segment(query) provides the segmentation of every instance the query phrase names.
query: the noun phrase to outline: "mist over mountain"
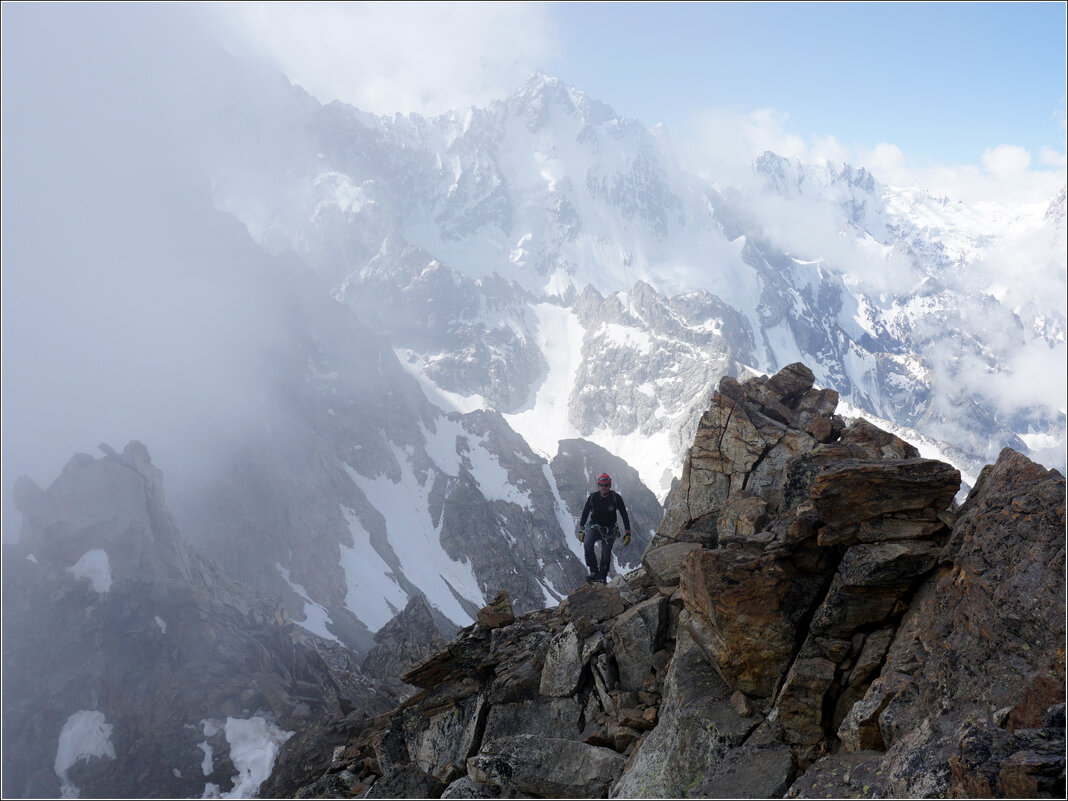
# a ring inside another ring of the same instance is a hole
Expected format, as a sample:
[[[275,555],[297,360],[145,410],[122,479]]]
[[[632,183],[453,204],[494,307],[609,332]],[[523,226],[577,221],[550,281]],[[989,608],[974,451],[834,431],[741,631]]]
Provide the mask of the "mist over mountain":
[[[563,439],[587,439],[626,461],[662,501],[677,474],[703,402],[722,375],[763,374],[800,359],[813,366],[818,385],[836,386],[849,407],[914,432],[972,476],[1006,444],[1063,468],[1064,194],[1032,206],[981,207],[881,184],[865,168],[802,163],[767,153],[755,162],[748,187],[713,186],[679,166],[663,129],[649,129],[556,79],[538,73],[506,99],[433,117],[378,117],[339,103],[321,104],[277,74],[208,46],[187,24],[135,38],[146,11],[114,16],[93,43],[75,35],[78,13],[18,18],[34,47],[11,40],[8,57],[42,69],[35,87],[5,78],[5,105],[21,111],[4,133],[11,164],[4,177],[6,204],[4,323],[5,412],[4,485],[24,473],[46,482],[74,451],[135,438],[146,442],[166,475],[182,529],[252,582],[322,608],[341,609],[351,589],[337,547],[354,547],[353,525],[366,534],[390,579],[379,594],[388,619],[422,583],[403,580],[398,533],[387,534],[396,501],[380,477],[417,495],[420,525],[445,540],[440,481],[474,479],[483,503],[532,504],[554,540],[570,532],[566,512],[578,499],[555,499],[553,481],[534,491]],[[292,532],[332,530],[326,591],[290,557]],[[478,608],[488,577],[442,591],[460,597],[451,623]],[[277,529],[279,548],[262,551],[230,534]],[[366,504],[383,523],[345,521]],[[6,491],[5,538],[18,536]],[[579,560],[574,542],[553,558]],[[314,481],[307,465],[331,463]],[[542,596],[533,583],[516,598]],[[520,480],[519,463],[535,470]]]
[[[391,620],[415,603],[444,637],[469,624],[501,589],[519,614],[557,604],[587,576],[574,521],[597,474],[608,470],[631,510],[635,542],[614,552],[613,574],[639,566],[712,394],[724,375],[743,378],[803,360],[819,385],[839,391],[847,415],[876,417],[960,469],[967,484],[1007,445],[1064,470],[1065,193],[1030,206],[970,206],[921,191],[886,186],[858,165],[803,164],[768,152],[754,163],[745,188],[709,183],[679,165],[665,131],[647,128],[555,78],[539,74],[496,103],[435,116],[378,117],[337,102],[324,105],[268,68],[228,56],[168,10],[4,7],[3,522],[6,568],[42,597],[54,592],[84,605],[107,630],[132,609],[151,623],[141,585],[100,599],[84,588],[85,557],[121,542],[109,517],[64,526],[41,512],[16,548],[24,521],[13,505],[15,481],[24,474],[57,496],[99,443],[144,442],[130,452],[166,480],[171,535],[239,589],[225,590],[226,606],[265,602],[289,628],[284,638],[266,623],[257,637],[285,649],[294,623],[321,654],[344,649],[348,661],[366,658]],[[50,726],[104,702],[65,673],[63,703],[49,709]],[[30,721],[38,703],[29,668],[16,707]],[[30,765],[38,790],[69,777]],[[33,747],[44,755],[60,732],[47,730]],[[120,458],[106,445],[102,470]],[[4,608],[31,610],[29,595]],[[116,502],[84,491],[90,505]]]
[[[505,101],[435,117],[376,118],[336,102],[309,113],[304,125],[319,138],[316,156],[287,166],[287,180],[272,188],[250,178],[251,167],[216,178],[216,201],[246,222],[254,237],[268,248],[297,251],[345,302],[387,335],[411,371],[458,406],[488,405],[519,417],[541,386],[567,372],[567,414],[557,409],[556,425],[631,455],[662,496],[692,427],[695,409],[674,407],[664,389],[697,345],[713,376],[681,368],[687,398],[703,392],[716,375],[752,369],[763,373],[800,358],[814,365],[819,383],[841,387],[843,398],[863,411],[917,430],[967,454],[969,473],[1007,444],[1062,464],[1064,419],[1061,370],[1042,377],[1037,362],[1060,363],[1064,347],[1064,199],[1050,198],[1031,206],[983,207],[881,184],[864,168],[801,163],[766,152],[753,166],[753,181],[746,190],[709,185],[678,167],[662,131],[650,131],[558,80],[538,74]],[[661,307],[692,304],[695,291],[715,306],[691,315],[635,312],[635,297],[656,298]],[[616,319],[592,318],[578,299],[589,289],[620,306]],[[538,336],[545,325],[557,331],[566,319],[571,352]],[[640,453],[630,438],[638,430],[657,442]]]

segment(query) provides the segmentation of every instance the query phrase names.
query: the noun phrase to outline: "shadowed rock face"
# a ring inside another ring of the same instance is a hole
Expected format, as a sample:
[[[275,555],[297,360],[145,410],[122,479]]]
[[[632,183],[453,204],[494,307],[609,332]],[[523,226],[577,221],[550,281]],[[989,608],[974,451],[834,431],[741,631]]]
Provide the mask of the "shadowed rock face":
[[[226,720],[263,719],[264,730],[295,739],[316,720],[341,720],[352,712],[348,730],[395,703],[395,696],[375,686],[360,673],[354,652],[296,628],[277,605],[268,604],[220,575],[214,565],[184,546],[164,501],[161,475],[140,443],[133,442],[120,454],[103,445],[105,457],[75,456],[50,488],[43,490],[27,480],[20,481],[16,498],[25,521],[19,545],[4,544],[3,569],[4,636],[3,671],[4,796],[51,796],[75,792],[94,797],[190,797],[202,795],[208,782],[229,791],[237,774],[225,732]],[[84,760],[77,756],[87,737],[70,736],[65,747],[63,731],[86,733],[87,720],[104,739]]]
[[[392,619],[375,634],[376,645],[371,649],[361,664],[362,671],[382,684],[387,685],[399,696],[405,695],[410,689],[399,678],[415,663],[437,651],[445,643],[433,610],[423,596],[414,596],[398,615]],[[455,634],[455,627],[446,629],[451,634]]]
[[[1009,450],[984,472],[963,508],[952,504],[961,477],[950,465],[921,458],[912,446],[862,420],[847,422],[835,416],[836,395],[813,388],[810,371],[793,364],[776,376],[741,383],[725,378],[703,418],[684,470],[641,568],[604,586],[583,585],[560,604],[491,629],[477,623],[403,677],[421,690],[350,743],[318,781],[292,790],[301,795],[351,794],[416,778],[422,787],[440,784],[442,797],[684,797],[967,796],[1064,794],[1064,479]]]

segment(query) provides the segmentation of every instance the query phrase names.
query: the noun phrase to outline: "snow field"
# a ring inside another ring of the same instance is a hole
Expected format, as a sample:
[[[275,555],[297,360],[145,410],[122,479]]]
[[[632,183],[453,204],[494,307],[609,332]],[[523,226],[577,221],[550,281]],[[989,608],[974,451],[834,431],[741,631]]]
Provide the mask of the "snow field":
[[[484,597],[468,561],[455,562],[440,545],[440,525],[433,522],[429,513],[429,480],[426,486],[415,476],[409,455],[394,446],[394,455],[401,468],[401,479],[396,482],[384,475],[370,479],[347,467],[350,476],[376,509],[389,511],[386,518],[387,536],[400,562],[400,569],[404,576],[425,593],[429,601],[454,623],[461,626],[469,625],[472,619],[455,597],[452,590],[478,606],[484,605]],[[373,625],[365,619],[367,613],[361,609],[362,595],[354,597],[354,588],[350,580],[350,593],[345,604],[374,631],[384,625],[392,614]],[[379,571],[383,578],[393,571],[379,558]],[[407,603],[407,597],[398,585],[400,597],[397,612]],[[372,549],[367,535],[367,547]],[[350,569],[357,567],[349,561]]]

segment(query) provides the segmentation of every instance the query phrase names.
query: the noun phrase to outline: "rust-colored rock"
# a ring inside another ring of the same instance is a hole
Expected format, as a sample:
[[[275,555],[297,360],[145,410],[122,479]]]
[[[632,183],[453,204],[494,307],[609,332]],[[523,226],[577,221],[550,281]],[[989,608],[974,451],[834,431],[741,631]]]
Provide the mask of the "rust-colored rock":
[[[811,606],[821,585],[820,579],[798,573],[791,558],[752,550],[720,549],[695,551],[685,561],[680,572],[680,585],[686,609],[701,621],[708,636],[695,633],[695,637],[730,686],[750,696],[768,698],[774,692],[789,665],[796,647],[796,627]]]
[[[509,597],[505,591],[501,589],[490,603],[479,611],[477,618],[478,623],[485,629],[490,630],[503,626],[509,625],[515,621],[515,617]]]
[[[918,515],[931,508],[931,519],[949,506],[960,487],[960,472],[943,462],[924,459],[874,461],[848,460],[827,468],[814,477],[810,490],[810,498],[825,527],[821,532],[821,544],[850,543],[849,533],[862,522],[890,515],[901,517],[909,513]]]

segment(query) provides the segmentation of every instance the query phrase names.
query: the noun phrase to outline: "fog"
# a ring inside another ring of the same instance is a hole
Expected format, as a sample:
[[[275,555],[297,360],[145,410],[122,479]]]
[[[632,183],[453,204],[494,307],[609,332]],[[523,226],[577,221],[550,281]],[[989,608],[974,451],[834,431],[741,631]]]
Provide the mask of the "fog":
[[[3,9],[2,468],[3,538],[18,537],[10,487],[21,474],[47,485],[75,452],[93,452],[101,441],[120,449],[130,438],[143,441],[166,476],[169,493],[206,476],[234,446],[274,415],[272,358],[285,344],[285,300],[267,277],[276,267],[236,220],[214,209],[211,178],[225,165],[228,181],[267,187],[283,174],[308,175],[317,150],[302,124],[318,103],[262,64],[238,62],[214,43],[215,26],[242,7],[224,7],[225,14],[199,14],[196,5],[4,4]],[[763,234],[791,253],[822,257],[832,269],[846,269],[874,291],[909,293],[920,279],[908,262],[840,236],[840,211],[832,204],[802,204],[752,191],[750,212],[764,222]],[[702,121],[699,154],[684,146],[689,164],[715,183],[755,190],[749,159],[763,148],[807,158],[852,156],[831,139],[808,144],[789,134],[773,112],[711,116]],[[1010,242],[961,277],[961,290],[980,288],[1004,299],[1029,324],[1029,308],[1064,324],[1063,244],[1040,232]],[[968,369],[969,389],[1008,404],[1011,409],[1064,405],[1064,352],[1031,340],[994,343],[1004,370]],[[982,175],[960,169],[938,179],[969,197],[1050,197],[1063,183],[1063,171],[1036,171],[1020,151],[1005,145],[986,154]],[[852,163],[872,167],[877,179],[898,182],[935,174],[909,172],[900,151],[888,145]],[[475,68],[461,57],[423,99],[436,110]],[[541,25],[536,36],[497,77],[522,73],[547,44]],[[496,10],[478,39],[489,41],[495,24],[521,31],[529,14]],[[376,49],[362,49],[345,81],[355,86]],[[364,98],[372,111],[400,95],[392,89]],[[261,21],[271,32],[286,24],[288,11]],[[482,13],[483,6],[463,6],[463,21]],[[334,6],[314,18],[329,24]],[[346,42],[330,39],[330,48],[345,50]],[[379,85],[367,73],[368,92]]]
[[[261,275],[274,269],[237,221],[213,210],[209,167],[256,143],[240,122],[240,105],[258,102],[254,83],[237,84],[241,74],[178,7],[161,5],[5,4],[3,8],[3,243],[2,247],[3,415],[3,539],[16,539],[18,518],[11,501],[11,485],[23,474],[46,486],[75,452],[93,452],[101,441],[120,449],[132,438],[144,442],[171,486],[212,467],[223,453],[270,415],[270,355],[280,343],[284,306]]]

